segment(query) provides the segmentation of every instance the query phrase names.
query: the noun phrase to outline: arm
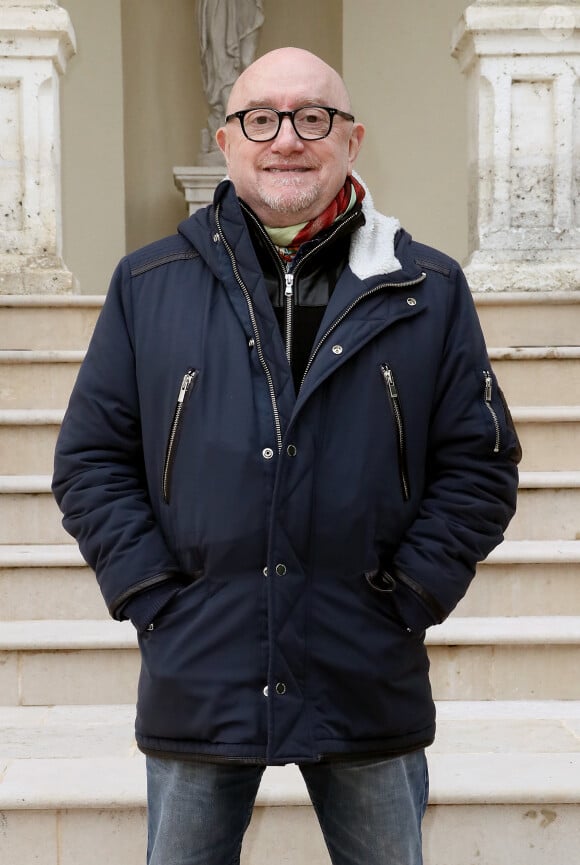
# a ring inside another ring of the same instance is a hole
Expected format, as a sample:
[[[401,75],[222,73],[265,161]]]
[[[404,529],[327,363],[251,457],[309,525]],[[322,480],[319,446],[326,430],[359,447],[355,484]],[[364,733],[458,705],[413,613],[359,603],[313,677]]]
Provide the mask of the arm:
[[[111,615],[118,619],[130,617],[138,629],[145,627],[179,588],[179,569],[170,552],[154,517],[148,495],[142,449],[139,405],[131,324],[132,316],[127,262],[121,262],[114,274],[110,289],[72,393],[56,446],[53,483],[53,493],[64,515],[63,526],[78,542],[83,557],[94,570]]]
[[[453,290],[449,294],[445,347],[437,379],[437,390],[429,427],[426,480],[418,513],[393,558],[393,575],[396,580],[395,602],[402,619],[411,631],[420,631],[446,618],[466,592],[476,567],[503,538],[503,533],[515,511],[518,479],[517,465],[522,455],[512,420],[490,365],[472,297],[462,272],[457,268]]]

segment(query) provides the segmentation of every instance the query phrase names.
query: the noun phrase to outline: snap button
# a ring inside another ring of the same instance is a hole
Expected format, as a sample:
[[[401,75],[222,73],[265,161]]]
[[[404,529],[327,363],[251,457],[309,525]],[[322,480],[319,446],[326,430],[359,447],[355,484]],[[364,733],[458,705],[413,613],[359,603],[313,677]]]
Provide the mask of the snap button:
[[[332,352],[336,355],[340,355],[343,351],[343,347],[340,345],[334,345],[332,348]]]
[[[262,574],[263,572],[264,577],[268,577],[268,568],[266,565],[263,569]]]
[[[282,576],[286,575],[287,571],[287,569],[285,565],[281,563],[280,563],[276,565],[276,573],[278,576]]]
[[[219,233],[216,232],[213,236],[213,239],[214,243],[220,242],[219,241]]]
[[[267,684],[263,689],[263,695],[266,697],[270,696],[269,695],[269,690]]]
[[[253,348],[255,346],[255,342],[254,338],[250,338],[248,342],[248,346],[249,348]]]
[[[297,449],[295,445],[291,444],[287,446],[287,452],[288,456],[293,457],[295,457],[297,453]]]
[[[279,695],[284,695],[286,692],[286,686],[284,683],[280,682],[276,684],[276,693]]]
[[[271,448],[267,447],[262,450],[262,455],[266,460],[272,459],[272,458],[274,454],[273,450]]]
[[[407,298],[407,304],[412,307],[416,306],[417,302],[415,298],[411,297]]]

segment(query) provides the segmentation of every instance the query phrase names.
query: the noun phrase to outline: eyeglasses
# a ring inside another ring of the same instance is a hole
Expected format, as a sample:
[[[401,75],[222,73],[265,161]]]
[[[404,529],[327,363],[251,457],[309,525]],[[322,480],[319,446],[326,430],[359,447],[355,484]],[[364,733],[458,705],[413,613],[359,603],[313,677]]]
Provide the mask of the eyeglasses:
[[[252,141],[263,142],[275,139],[279,131],[284,117],[288,117],[298,137],[304,140],[318,140],[327,137],[331,131],[335,114],[349,121],[356,120],[353,115],[332,107],[322,106],[306,106],[290,111],[280,111],[269,107],[248,109],[239,111],[226,116],[225,121],[228,122],[235,118],[239,119],[244,136]]]

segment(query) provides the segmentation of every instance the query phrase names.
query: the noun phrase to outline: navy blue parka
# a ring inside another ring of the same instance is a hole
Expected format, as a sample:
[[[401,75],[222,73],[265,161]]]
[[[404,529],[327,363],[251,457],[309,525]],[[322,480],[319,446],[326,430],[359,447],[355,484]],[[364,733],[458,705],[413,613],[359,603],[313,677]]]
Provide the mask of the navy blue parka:
[[[235,189],[226,180],[217,188],[214,203],[181,223],[178,234],[129,255],[118,266],[70,400],[57,444],[53,488],[67,528],[96,574],[111,615],[124,619],[140,603],[142,623],[154,620],[153,629],[138,627],[142,660],[136,726],[138,746],[149,753],[286,763],[357,754],[396,754],[430,744],[436,723],[423,636],[427,627],[443,620],[463,596],[479,562],[499,543],[515,508],[519,444],[487,354],[472,298],[461,269],[453,260],[421,244],[365,203],[366,224],[352,234],[350,258],[330,298],[301,387],[296,393],[279,328]]]

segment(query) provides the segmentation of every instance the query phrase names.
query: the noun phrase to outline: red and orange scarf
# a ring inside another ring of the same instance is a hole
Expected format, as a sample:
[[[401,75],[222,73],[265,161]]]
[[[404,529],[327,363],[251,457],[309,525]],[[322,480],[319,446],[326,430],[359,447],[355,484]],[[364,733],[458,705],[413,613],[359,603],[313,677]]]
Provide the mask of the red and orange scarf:
[[[353,176],[347,176],[345,183],[336,196],[330,203],[323,212],[302,226],[288,244],[282,247],[277,245],[278,252],[283,260],[287,262],[292,260],[301,244],[311,239],[330,226],[341,216],[357,204],[361,203],[365,195],[365,189]]]

